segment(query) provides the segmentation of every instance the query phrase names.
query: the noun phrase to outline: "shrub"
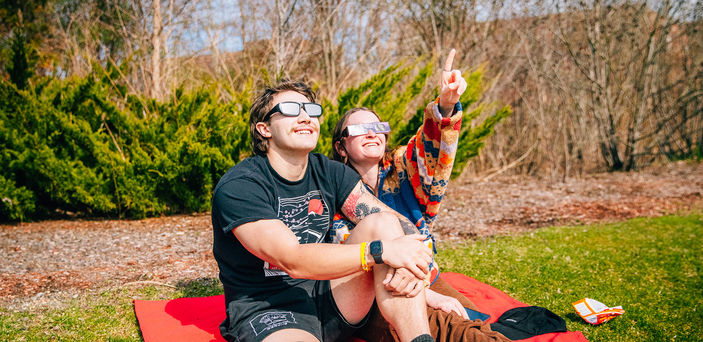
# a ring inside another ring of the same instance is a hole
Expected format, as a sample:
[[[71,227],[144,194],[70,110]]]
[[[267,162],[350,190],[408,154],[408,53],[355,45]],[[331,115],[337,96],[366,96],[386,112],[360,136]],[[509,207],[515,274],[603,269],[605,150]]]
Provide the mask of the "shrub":
[[[121,217],[138,218],[157,215],[208,211],[213,187],[227,169],[251,154],[248,114],[252,98],[252,82],[243,85],[240,91],[224,90],[216,85],[187,92],[178,88],[169,100],[163,103],[127,93],[127,88],[114,81],[118,72],[114,66],[105,70],[96,67],[94,73],[82,78],[36,80],[36,85],[22,91],[6,80],[0,80],[0,189],[0,220],[23,220],[49,217],[59,214],[104,217]],[[410,108],[411,103],[417,103],[434,66],[428,62],[412,75],[420,60],[409,66],[394,65],[374,75],[360,85],[347,89],[334,101],[321,99],[325,112],[317,152],[330,154],[332,128],[344,112],[354,106],[371,107],[394,126],[391,144],[403,143],[420,127],[425,100],[419,108]],[[509,114],[509,109],[499,110],[473,129],[469,123],[480,115],[483,106],[476,106],[474,110],[465,112],[456,170],[459,174],[469,157],[475,156],[496,123]],[[467,109],[481,96],[481,72],[476,70],[469,78],[469,88],[461,100]],[[409,121],[404,118],[409,111],[415,113]]]
[[[24,220],[27,216],[32,214],[35,208],[33,192],[23,187],[17,188],[13,182],[0,175],[0,215],[1,215],[12,220]]]

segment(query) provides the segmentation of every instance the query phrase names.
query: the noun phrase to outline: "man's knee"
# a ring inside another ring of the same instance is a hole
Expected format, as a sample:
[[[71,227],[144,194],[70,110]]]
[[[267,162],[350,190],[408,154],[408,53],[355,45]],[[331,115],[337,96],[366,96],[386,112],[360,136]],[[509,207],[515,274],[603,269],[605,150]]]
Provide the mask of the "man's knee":
[[[357,233],[357,238],[368,239],[389,239],[404,235],[397,216],[391,213],[385,212],[380,212],[369,215],[358,223],[353,231]]]
[[[315,342],[319,342],[315,336],[308,332],[303,330],[297,329],[284,329],[275,332],[266,337],[262,342],[294,341]]]

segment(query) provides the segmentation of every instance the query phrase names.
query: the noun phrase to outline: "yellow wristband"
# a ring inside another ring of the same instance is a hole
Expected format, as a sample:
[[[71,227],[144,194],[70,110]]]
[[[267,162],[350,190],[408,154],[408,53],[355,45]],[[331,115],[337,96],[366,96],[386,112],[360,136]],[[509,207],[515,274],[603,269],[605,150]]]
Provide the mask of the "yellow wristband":
[[[366,255],[365,257],[366,251],[366,242],[362,242],[361,245],[360,250],[361,262],[362,270],[366,271],[366,272],[370,271],[370,267],[368,265],[366,261]]]

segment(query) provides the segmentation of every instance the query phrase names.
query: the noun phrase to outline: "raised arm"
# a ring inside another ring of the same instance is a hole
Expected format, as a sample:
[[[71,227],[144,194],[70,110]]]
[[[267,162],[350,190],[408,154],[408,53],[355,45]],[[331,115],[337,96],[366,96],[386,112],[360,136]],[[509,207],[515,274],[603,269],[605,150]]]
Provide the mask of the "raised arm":
[[[432,223],[439,209],[440,202],[446,190],[456,154],[461,127],[462,110],[459,98],[466,88],[466,83],[459,70],[451,70],[455,53],[453,49],[446,59],[440,84],[441,92],[437,99],[426,106],[424,113],[423,125],[409,141],[407,146],[397,149],[394,160],[400,171],[406,173],[423,212],[427,223]]]

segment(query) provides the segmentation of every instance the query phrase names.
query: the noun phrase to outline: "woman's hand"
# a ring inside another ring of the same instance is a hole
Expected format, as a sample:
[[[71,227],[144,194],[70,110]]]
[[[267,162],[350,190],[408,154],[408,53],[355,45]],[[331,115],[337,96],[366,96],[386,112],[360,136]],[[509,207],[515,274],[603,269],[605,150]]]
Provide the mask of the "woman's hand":
[[[460,316],[467,320],[469,319],[468,315],[466,311],[460,302],[456,299],[452,297],[446,296],[429,289],[425,291],[427,305],[435,309],[441,310],[448,313],[455,312]]]
[[[449,116],[453,113],[454,105],[458,102],[460,97],[467,88],[467,84],[465,80],[461,75],[461,71],[456,69],[452,70],[453,60],[456,53],[455,49],[452,49],[446,59],[443,69],[441,79],[439,101],[439,107],[440,111],[445,118]]]

